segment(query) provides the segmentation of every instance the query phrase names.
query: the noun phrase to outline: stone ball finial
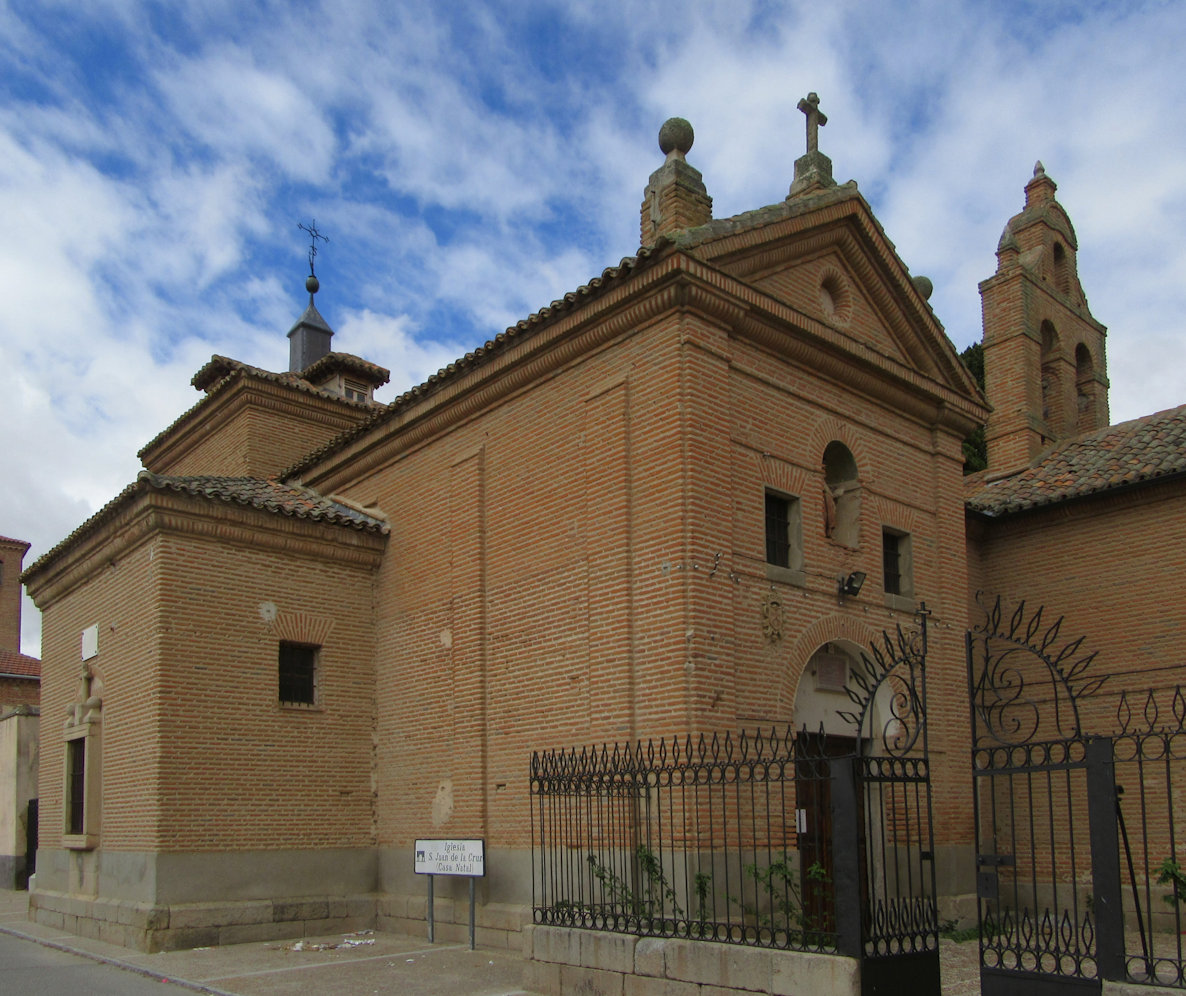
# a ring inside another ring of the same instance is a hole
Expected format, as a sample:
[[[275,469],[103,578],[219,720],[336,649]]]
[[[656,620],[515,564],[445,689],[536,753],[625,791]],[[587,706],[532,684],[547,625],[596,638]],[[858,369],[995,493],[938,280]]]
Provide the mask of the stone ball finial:
[[[925,300],[929,300],[933,292],[933,283],[929,278],[924,275],[917,275],[912,278],[913,284],[920,294]]]
[[[678,150],[680,154],[685,155],[692,147],[694,140],[694,131],[690,123],[685,119],[678,117],[671,117],[663,124],[659,132],[658,138],[659,146],[664,155],[668,155],[674,150]]]
[[[311,294],[315,294],[319,289],[319,281],[317,277],[313,275],[309,275],[306,280],[306,290]]]

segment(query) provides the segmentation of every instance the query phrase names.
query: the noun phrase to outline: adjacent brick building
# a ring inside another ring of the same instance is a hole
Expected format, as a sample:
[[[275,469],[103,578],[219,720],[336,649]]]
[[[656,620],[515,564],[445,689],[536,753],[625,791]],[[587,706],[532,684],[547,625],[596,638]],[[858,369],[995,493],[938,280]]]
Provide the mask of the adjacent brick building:
[[[793,723],[841,737],[845,669],[883,630],[912,625],[921,600],[930,608],[931,730],[941,891],[955,897],[974,891],[964,641],[979,585],[1061,601],[1101,597],[1100,558],[1114,557],[1118,576],[1132,543],[1113,545],[1117,528],[1162,532],[1183,484],[1180,434],[1159,470],[1096,467],[1100,486],[1087,498],[1076,492],[1092,445],[1134,452],[1152,445],[1143,433],[1108,429],[1103,328],[1090,317],[1075,272],[1075,237],[1044,172],[1027,186],[1027,207],[1002,238],[1000,271],[984,285],[988,404],[927,303],[929,280],[911,276],[853,182],[836,185],[829,160],[810,145],[784,202],[716,221],[702,176],[686,161],[692,130],[676,121],[660,137],[666,160],[645,188],[639,251],[384,406],[370,399],[388,371],[329,348],[330,329],[311,304],[292,331],[291,370],[277,375],[216,356],[193,381],[207,396],[145,448],[139,480],[25,573],[44,618],[45,706],[69,721],[43,739],[41,849],[33,901],[37,918],[132,945],[163,947],[276,937],[364,923],[403,926],[424,918],[424,885],[411,874],[416,837],[484,837],[489,851],[478,919],[485,939],[512,942],[532,903],[527,763],[532,749]],[[991,469],[966,481],[961,441],[987,420]],[[1078,518],[1099,540],[1077,582],[1066,564]],[[1100,613],[1075,602],[1086,624]]]
[[[27,879],[30,850],[30,801],[37,797],[38,763],[38,737],[41,661],[20,651],[21,617],[21,567],[30,544],[21,540],[0,536],[0,888],[23,888]]]

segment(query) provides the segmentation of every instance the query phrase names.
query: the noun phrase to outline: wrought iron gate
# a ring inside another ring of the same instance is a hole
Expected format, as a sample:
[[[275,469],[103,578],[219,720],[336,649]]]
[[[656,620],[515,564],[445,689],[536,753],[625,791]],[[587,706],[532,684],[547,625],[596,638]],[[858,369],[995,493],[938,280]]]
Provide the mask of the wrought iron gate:
[[[838,951],[861,959],[862,994],[939,995],[940,975],[926,695],[927,609],[920,605],[918,632],[887,634],[861,658],[861,667],[851,672],[847,693],[857,709],[840,714],[853,725],[861,750],[844,765],[832,761]],[[846,862],[840,855],[854,855]]]
[[[1062,619],[1046,624],[1041,607],[1031,613],[1022,602],[1009,614],[999,598],[985,609],[984,623],[967,635],[982,996],[1035,996],[1072,991],[1101,992],[1103,977],[1115,977],[1115,941],[1121,938],[1120,911],[1112,900],[1101,906],[1098,896],[1118,894],[1116,797],[1110,740],[1085,735],[1079,704],[1099,689],[1105,679],[1089,674],[1093,655],[1082,652],[1083,639],[1064,641],[1060,634]],[[1117,888],[1097,889],[1105,877]]]

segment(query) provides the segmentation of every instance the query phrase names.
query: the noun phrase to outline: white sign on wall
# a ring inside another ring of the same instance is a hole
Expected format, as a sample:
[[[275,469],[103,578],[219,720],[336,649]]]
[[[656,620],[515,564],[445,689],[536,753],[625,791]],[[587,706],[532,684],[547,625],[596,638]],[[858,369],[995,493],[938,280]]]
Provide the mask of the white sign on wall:
[[[85,661],[97,656],[98,652],[98,624],[89,627],[83,630],[81,636],[81,658]]]
[[[485,875],[484,852],[484,839],[417,839],[415,843],[415,874],[481,877]]]

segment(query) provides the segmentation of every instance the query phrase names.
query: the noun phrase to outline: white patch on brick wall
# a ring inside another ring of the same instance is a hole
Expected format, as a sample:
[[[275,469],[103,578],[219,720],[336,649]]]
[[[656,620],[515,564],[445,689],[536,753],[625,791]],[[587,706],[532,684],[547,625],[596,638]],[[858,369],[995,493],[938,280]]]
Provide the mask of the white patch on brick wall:
[[[432,821],[434,826],[441,826],[451,818],[453,811],[453,788],[451,779],[446,779],[441,781],[432,803]]]
[[[85,628],[81,634],[81,660],[87,661],[98,655],[98,624]]]
[[[451,629],[445,627],[440,634],[440,643],[443,648],[450,649],[453,643]]]
[[[271,625],[277,619],[278,609],[275,603],[268,601],[259,604],[259,613],[262,620],[266,625]]]

